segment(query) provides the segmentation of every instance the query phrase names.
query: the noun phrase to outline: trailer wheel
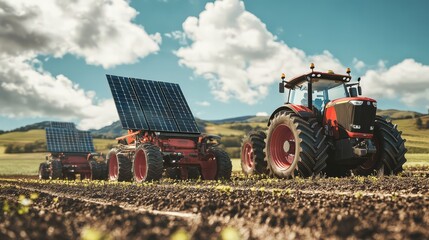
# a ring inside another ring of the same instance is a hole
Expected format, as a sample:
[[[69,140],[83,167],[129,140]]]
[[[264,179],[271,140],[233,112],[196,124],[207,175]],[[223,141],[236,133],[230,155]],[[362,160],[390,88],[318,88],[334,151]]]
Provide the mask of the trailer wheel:
[[[91,174],[90,179],[93,180],[101,180],[102,176],[102,172],[101,165],[94,160],[90,160],[89,163]]]
[[[227,153],[223,150],[219,148],[213,147],[208,149],[208,154],[213,155],[216,160],[217,170],[215,179],[218,180],[224,179],[228,181],[231,177],[232,167],[232,163]]]
[[[120,154],[120,150],[119,150],[115,148],[111,149],[107,156],[108,174],[109,172],[109,180],[116,181],[131,181],[132,179],[132,163],[130,159],[122,154]]]
[[[98,164],[99,166],[100,176],[99,180],[107,180],[108,178],[108,167],[106,162],[99,162]]]
[[[267,173],[267,163],[265,160],[265,155],[264,151],[266,134],[262,131],[251,131],[244,137],[242,141],[241,158],[241,163],[242,171],[247,175],[258,174],[262,174]]]
[[[62,165],[61,161],[57,160],[54,160],[50,162],[50,173],[49,178],[52,179],[61,179],[63,178]]]
[[[136,150],[133,163],[133,170],[134,180],[137,182],[156,180],[161,179],[163,171],[163,159],[161,151],[158,147],[148,143],[139,146]]]
[[[383,174],[397,174],[403,171],[402,165],[406,162],[405,154],[407,150],[404,145],[405,141],[401,136],[401,132],[397,130],[396,126],[377,115],[375,122],[374,135],[373,139],[377,150],[378,151],[360,166],[353,170],[353,173],[358,175]]]
[[[291,114],[280,112],[273,118],[269,127],[266,142],[265,152],[269,171],[277,177],[284,178],[293,177],[296,173],[302,177],[307,177],[318,174],[326,168],[326,161],[328,157],[328,146],[322,129],[314,118],[307,121],[295,114]]]
[[[39,172],[38,170],[39,179],[45,179],[43,180],[49,179],[49,167],[47,163],[46,162],[39,164]]]

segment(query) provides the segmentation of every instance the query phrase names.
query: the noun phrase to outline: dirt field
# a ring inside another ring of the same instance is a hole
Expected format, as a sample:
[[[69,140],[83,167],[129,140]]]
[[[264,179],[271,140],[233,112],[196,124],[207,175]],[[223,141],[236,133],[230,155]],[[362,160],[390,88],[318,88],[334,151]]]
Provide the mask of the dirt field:
[[[167,179],[157,182],[140,184],[124,183],[77,181],[41,181],[33,179],[0,178],[0,239],[122,239],[126,238],[137,239],[324,239],[425,239],[429,234],[429,168],[409,168],[403,175],[395,177],[365,177],[301,179],[297,178],[292,180],[247,178],[236,173],[232,181],[225,182],[211,181],[176,181]]]

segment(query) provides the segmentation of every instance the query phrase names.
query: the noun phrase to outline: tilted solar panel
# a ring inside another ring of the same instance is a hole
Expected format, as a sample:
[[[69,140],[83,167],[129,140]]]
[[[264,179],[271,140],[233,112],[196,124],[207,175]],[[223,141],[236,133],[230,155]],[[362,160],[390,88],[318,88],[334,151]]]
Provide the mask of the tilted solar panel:
[[[92,137],[89,132],[85,131],[80,131],[71,129],[63,128],[55,128],[49,127],[46,128],[47,150],[50,152],[61,152],[84,153],[95,152]]]
[[[171,111],[177,123],[180,132],[194,133],[198,133],[200,132],[193,115],[182,92],[180,87],[178,84],[163,82],[159,82],[159,84],[169,105]]]
[[[134,88],[137,98],[142,109],[146,117],[150,130],[155,131],[178,132],[177,124],[175,123],[174,118],[170,110],[167,102],[159,86],[158,82],[154,81],[144,80],[140,79],[130,78],[131,83]]]
[[[148,129],[148,125],[145,119],[145,117],[139,105],[138,100],[131,84],[129,78],[109,75],[106,75],[113,97],[119,116],[121,123],[123,128],[128,129]]]
[[[75,124],[71,122],[61,122],[51,121],[50,123],[50,127],[59,128],[65,128],[72,129],[76,129],[75,126]]]
[[[169,83],[140,79],[114,76],[110,75],[106,75],[114,98],[116,107],[118,111],[123,128],[128,129],[136,129],[165,132],[200,133],[191,111],[181,90],[178,84]],[[134,124],[139,121],[142,123]]]

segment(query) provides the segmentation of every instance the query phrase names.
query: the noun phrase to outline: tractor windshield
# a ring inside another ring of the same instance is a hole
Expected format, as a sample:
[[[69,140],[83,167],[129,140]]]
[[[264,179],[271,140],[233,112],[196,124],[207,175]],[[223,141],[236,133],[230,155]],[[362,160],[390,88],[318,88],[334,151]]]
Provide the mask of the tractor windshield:
[[[342,98],[347,96],[344,86],[343,82],[324,79],[317,79],[312,81],[312,96],[313,104],[317,109],[322,110],[327,103],[335,99]],[[308,107],[308,85],[305,81],[301,85],[297,85],[295,89],[292,92],[290,96],[290,102],[294,104],[303,105]]]

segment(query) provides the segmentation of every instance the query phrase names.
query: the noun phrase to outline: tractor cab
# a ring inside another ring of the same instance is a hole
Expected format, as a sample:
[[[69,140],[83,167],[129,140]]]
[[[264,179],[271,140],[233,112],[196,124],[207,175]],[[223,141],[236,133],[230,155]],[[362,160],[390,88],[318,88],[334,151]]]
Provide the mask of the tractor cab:
[[[288,98],[286,104],[300,105],[305,107],[314,111],[318,111],[323,113],[325,108],[332,100],[349,97],[358,97],[358,94],[361,95],[360,78],[358,79],[358,83],[349,83],[352,77],[349,75],[350,71],[348,68],[347,71],[348,75],[344,75],[336,74],[332,71],[328,71],[327,73],[313,71],[315,65],[311,65],[312,72],[294,78],[288,81],[284,81],[284,73],[282,76],[282,81],[279,85],[279,90],[282,94],[285,88],[289,89]]]

